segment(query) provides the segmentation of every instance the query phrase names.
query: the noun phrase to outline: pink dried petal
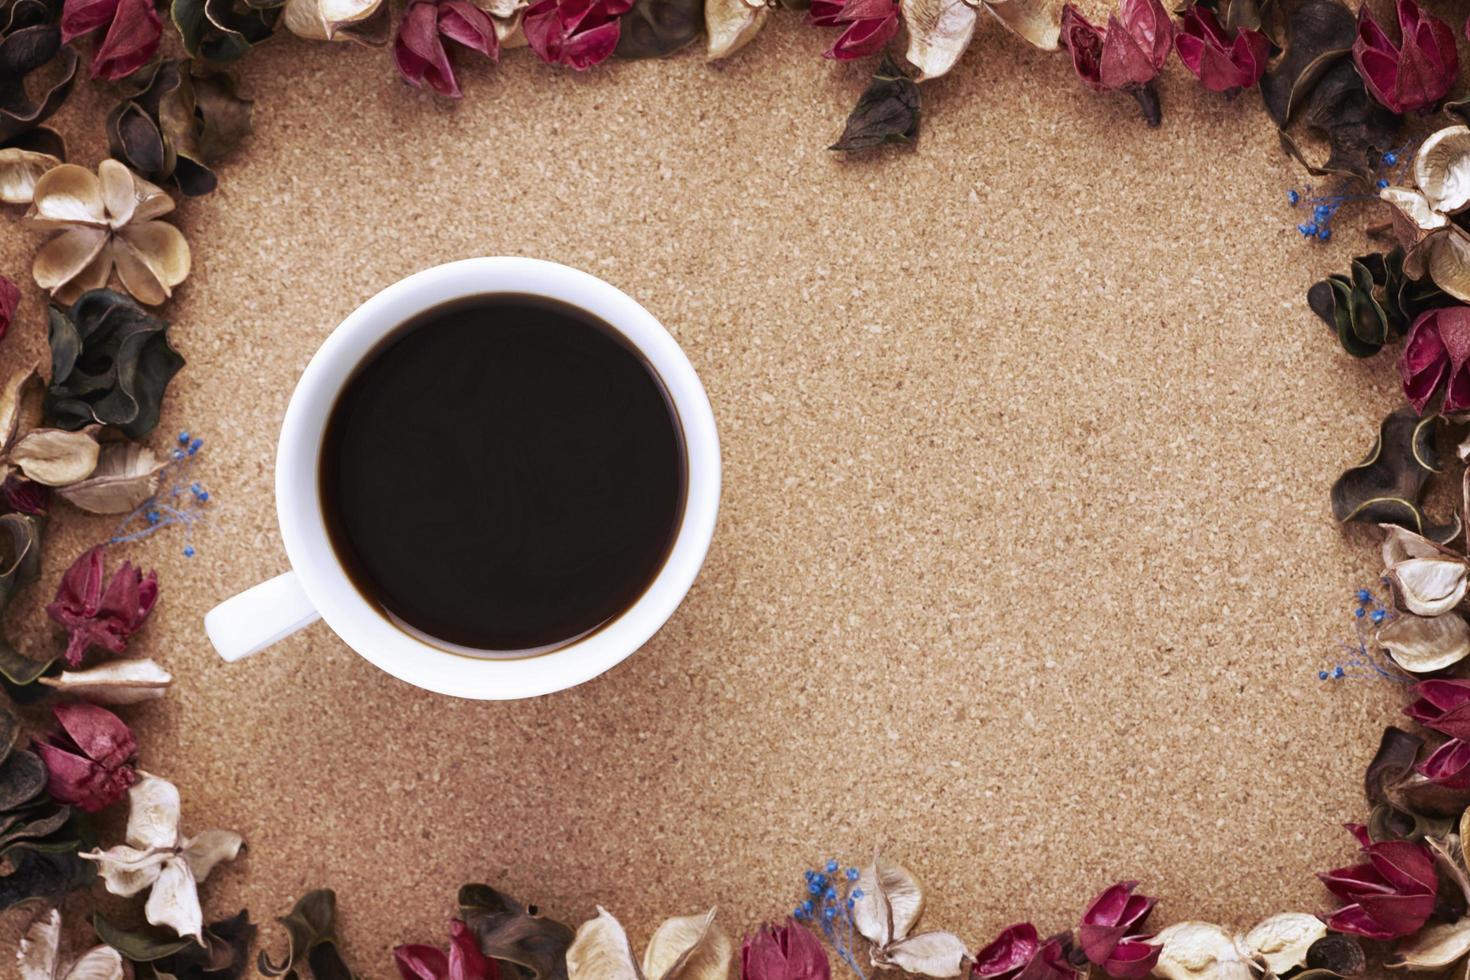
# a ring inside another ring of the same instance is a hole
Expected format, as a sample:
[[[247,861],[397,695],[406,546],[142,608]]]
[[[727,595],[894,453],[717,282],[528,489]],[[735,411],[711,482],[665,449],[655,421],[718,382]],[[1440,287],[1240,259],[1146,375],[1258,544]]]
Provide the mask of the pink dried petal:
[[[1129,937],[1116,945],[1112,952],[1101,965],[1109,976],[1123,980],[1138,980],[1149,975],[1162,953],[1162,946],[1145,941],[1147,937]]]
[[[1396,8],[1400,39],[1396,44],[1366,6],[1359,11],[1358,28],[1352,51],[1355,64],[1370,94],[1379,102],[1394,112],[1429,109],[1448,93],[1458,72],[1458,57],[1452,32],[1447,24],[1422,10],[1414,0],[1398,0]]]
[[[109,81],[118,81],[132,74],[149,62],[157,51],[162,34],[162,22],[151,0],[119,0],[115,15],[105,36],[94,52],[90,68],[91,78]]]
[[[128,562],[119,568],[108,585],[106,595],[102,593],[103,567],[103,547],[98,546],[81,555],[63,576],[55,598],[46,608],[48,615],[68,631],[69,637],[65,657],[69,666],[79,666],[88,649],[98,646],[117,654],[125,652],[128,638],[143,625],[158,597],[157,578],[152,571],[144,578]]]
[[[1124,881],[1109,887],[1095,897],[1083,914],[1078,931],[1078,944],[1091,962],[1101,966],[1113,955],[1116,947],[1124,938],[1134,932],[1151,911],[1157,899],[1133,893],[1138,881]]]
[[[60,23],[63,43],[69,43],[84,35],[109,24],[114,20],[119,4],[119,0],[65,0]]]
[[[809,930],[789,918],[783,926],[766,925],[759,928],[754,935],[743,939],[741,950],[741,980],[830,980],[830,963],[820,943]]]
[[[617,45],[620,33],[619,17],[631,8],[632,0],[538,0],[529,7],[523,20],[523,28],[528,44],[537,57],[550,64],[559,64],[579,71],[588,69],[609,57]]]
[[[1430,310],[1420,315],[1414,322],[1398,363],[1404,393],[1416,410],[1422,413],[1451,372],[1451,356],[1441,329],[1440,310]],[[1459,322],[1462,318],[1457,318],[1450,322]],[[1461,332],[1452,329],[1452,334]]]
[[[1470,739],[1470,680],[1429,680],[1418,683],[1412,691],[1418,699],[1403,709],[1405,714],[1421,724],[1458,739]]]
[[[415,0],[406,9],[393,43],[393,58],[398,71],[405,81],[417,87],[427,82],[434,91],[451,98],[459,98],[461,93],[439,35],[437,10],[432,0]]]
[[[1383,938],[1397,938],[1411,935],[1419,931],[1435,909],[1435,897],[1427,895],[1378,895],[1360,897],[1358,904],[1366,916],[1378,926]]]
[[[1184,12],[1181,28],[1175,42],[1180,59],[1208,91],[1225,92],[1256,85],[1265,71],[1269,57],[1269,41],[1260,31],[1237,28],[1233,38],[1227,38],[1225,30],[1212,10],[1191,5]]]
[[[1155,73],[1164,65],[1173,47],[1175,29],[1167,11],[1159,0],[1120,0],[1118,22],[1146,56]]]
[[[1355,904],[1340,908],[1325,920],[1329,929],[1338,932],[1359,935],[1369,939],[1386,940],[1395,938],[1394,934],[1374,920],[1359,906]]]
[[[135,737],[127,725],[114,713],[102,707],[85,702],[68,702],[53,706],[53,714],[72,743],[87,757],[107,768],[116,768],[134,756],[137,750]]]
[[[1061,943],[1057,938],[1050,938],[1043,942],[1032,959],[1015,975],[1014,980],[1075,980],[1079,972],[1067,962]]]
[[[1061,18],[1061,40],[1069,51],[1075,72],[1083,83],[1098,91],[1107,90],[1101,79],[1101,63],[1104,40],[1103,32],[1093,25],[1069,3],[1064,5]]]
[[[808,13],[808,20],[813,26],[835,27],[844,25],[841,17],[845,4],[839,0],[812,0]]]
[[[574,70],[583,71],[595,66],[611,56],[617,45],[620,35],[620,23],[616,20],[598,27],[576,33],[567,43],[564,50],[563,63]]]
[[[498,60],[499,48],[493,22],[488,14],[467,0],[440,0],[438,7],[438,32],[465,47],[478,52],[494,60]]]
[[[1372,865],[1391,889],[1400,894],[1433,894],[1437,888],[1437,873],[1433,857],[1421,844],[1411,841],[1384,841],[1375,843],[1364,849]],[[1461,743],[1466,751],[1465,760],[1470,763],[1470,743]]]
[[[47,768],[49,793],[59,801],[78,806],[88,812],[97,812],[121,798],[138,777],[130,762],[136,752],[136,740],[126,724],[109,710],[83,702],[71,702],[54,706],[53,712],[62,728],[47,740],[37,742],[35,747]]]
[[[896,8],[892,15],[884,19],[860,20],[850,25],[826,53],[825,57],[839,60],[854,60],[880,52],[888,41],[898,32],[899,20]]]
[[[976,953],[971,973],[972,977],[987,980],[1005,977],[1025,967],[1035,956],[1039,948],[1039,938],[1035,927],[1029,923],[1018,923],[1007,928],[991,943]]]
[[[425,944],[399,945],[393,949],[394,960],[402,980],[448,980],[448,958],[443,951]]]
[[[34,516],[43,516],[48,513],[50,500],[50,488],[21,477],[18,473],[11,473],[0,486],[0,498],[3,498],[3,505],[14,511]]]
[[[499,980],[498,964],[483,955],[473,934],[462,920],[452,919],[450,923],[450,949],[448,961],[449,980]]]

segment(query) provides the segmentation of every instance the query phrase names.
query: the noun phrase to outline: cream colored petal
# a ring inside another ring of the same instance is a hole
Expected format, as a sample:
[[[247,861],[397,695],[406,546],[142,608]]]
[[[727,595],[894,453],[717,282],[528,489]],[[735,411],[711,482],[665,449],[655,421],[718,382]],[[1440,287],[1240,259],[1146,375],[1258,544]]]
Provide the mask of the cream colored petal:
[[[862,897],[855,900],[853,911],[854,923],[860,934],[881,948],[905,938],[922,913],[924,899],[922,890],[915,876],[902,866],[875,855],[874,862],[860,871],[852,890],[862,892]]]
[[[1456,227],[1452,226],[1447,233],[1437,235],[1424,246],[1428,249],[1427,269],[1430,276],[1443,291],[1465,302],[1470,302],[1470,239]]]
[[[43,911],[36,916],[19,942],[17,950],[18,971],[22,980],[55,980],[61,931],[61,917],[58,909],[53,907]]]
[[[122,163],[114,159],[108,159],[99,164],[98,173],[105,208],[111,227],[117,228],[127,224],[132,218],[139,201],[134,184],[132,172]]]
[[[1431,971],[1443,969],[1455,963],[1470,953],[1470,918],[1462,918],[1453,922],[1430,925],[1398,946],[1393,957],[1384,964],[1391,968],[1403,968],[1418,971]]]
[[[528,42],[525,37],[523,27],[523,9],[507,20],[492,18],[493,23],[500,49],[504,51],[528,46]]]
[[[41,677],[40,682],[56,691],[98,704],[119,705],[134,704],[163,697],[172,680],[171,674],[151,659],[122,659],[107,662],[97,667],[79,671],[65,671],[54,677]]]
[[[1247,956],[1262,961],[1271,973],[1278,976],[1305,965],[1308,948],[1328,933],[1325,924],[1317,916],[1304,913],[1281,913],[1262,920],[1241,937],[1239,945]]]
[[[1162,946],[1159,959],[1153,971],[1154,975],[1170,980],[1251,980],[1252,973],[1232,938],[1217,924],[1187,920],[1167,927],[1154,936],[1152,941]]]
[[[27,215],[34,220],[103,226],[107,221],[99,178],[86,168],[72,164],[61,164],[42,175],[36,182],[31,208]]]
[[[108,946],[100,945],[90,949],[69,967],[65,975],[65,980],[123,980],[124,974],[123,960],[119,952]]]
[[[874,964],[883,967],[896,967],[908,973],[938,978],[960,977],[969,951],[964,942],[950,932],[930,932],[910,937],[880,950],[875,948],[872,956]]]
[[[32,202],[36,183],[45,172],[62,164],[58,158],[49,154],[26,150],[16,147],[0,149],[0,201],[10,204],[28,204]]]
[[[175,203],[172,197],[160,187],[133,173],[134,190],[137,201],[131,220],[132,225],[154,220],[174,210]]]
[[[1426,197],[1414,189],[1395,186],[1380,189],[1379,198],[1393,207],[1396,229],[1401,220],[1405,226],[1399,230],[1402,239],[1407,231],[1411,241],[1422,237],[1422,233],[1446,226],[1449,220],[1432,207]]]
[[[512,19],[528,5],[528,0],[474,0],[475,4],[495,19],[508,20]]]
[[[171,857],[172,851],[152,849],[138,849],[123,845],[117,845],[105,851],[97,850],[79,853],[79,857],[98,863],[98,871],[109,893],[124,897],[132,896],[149,887],[158,877],[164,863]]]
[[[176,286],[188,277],[191,267],[191,250],[185,237],[177,227],[161,221],[135,222],[118,233],[118,237],[134,255],[146,264],[157,278],[167,287]]]
[[[60,496],[79,509],[96,514],[122,514],[130,512],[154,495],[157,489],[160,474],[168,461],[159,458],[150,448],[138,443],[127,441],[109,443],[101,447],[98,464],[89,478],[58,489]]]
[[[243,846],[244,840],[238,833],[222,830],[207,830],[189,839],[184,847],[183,855],[195,880],[199,882],[206,880],[213,869],[220,862],[234,860]]]
[[[75,431],[45,428],[35,429],[23,435],[10,450],[9,462],[19,468],[28,479],[46,486],[59,487],[85,479],[95,470],[99,456],[99,447],[95,439],[96,425]]]
[[[129,789],[130,810],[126,833],[126,841],[135,848],[175,848],[179,843],[180,798],[177,788],[169,781],[144,772],[141,779]]]
[[[1438,557],[1414,558],[1400,562],[1388,570],[1388,575],[1396,587],[1408,611],[1419,616],[1433,617],[1445,614],[1456,607],[1465,596],[1470,580],[1470,568],[1463,559]]]
[[[171,928],[181,937],[190,936],[202,943],[202,912],[198,897],[196,883],[187,863],[182,858],[174,857],[165,863],[149,894],[144,911],[149,924]]]
[[[643,975],[650,980],[724,980],[728,975],[734,947],[728,936],[714,921],[716,909],[712,908],[703,914],[668,918],[656,929],[647,946],[643,959]]]
[[[566,951],[567,980],[642,980],[625,933],[617,919],[598,905],[598,916],[580,925],[573,941]]]
[[[942,76],[956,64],[970,43],[978,17],[977,11],[962,0],[901,0],[901,9],[909,37],[905,58],[920,70],[920,80]]]
[[[1039,49],[1046,51],[1057,51],[1060,46],[1060,13],[1058,5],[1050,0],[986,0],[984,7],[1013,32]]]
[[[1407,613],[1401,613],[1378,629],[1377,641],[1400,667],[1414,673],[1432,672],[1455,664],[1470,654],[1470,627],[1460,615],[1451,613],[1435,617],[1422,617]]]
[[[1455,213],[1470,204],[1470,127],[1458,125],[1440,129],[1425,139],[1415,156],[1413,170],[1416,184],[1434,210],[1447,213]]]
[[[298,36],[310,40],[329,40],[328,27],[323,17],[317,0],[287,0],[283,13],[283,22],[287,29]]]
[[[708,39],[707,56],[711,61],[727,57],[740,49],[758,34],[767,20],[770,8],[764,3],[751,3],[746,0],[705,0],[705,22]]]
[[[79,276],[101,255],[108,242],[109,235],[104,229],[81,226],[69,228],[51,239],[38,251],[33,263],[33,278],[38,286],[53,292]]]
[[[78,297],[89,290],[103,287],[107,285],[112,272],[115,243],[110,241],[85,269],[69,282],[53,290],[51,294],[55,302],[64,306],[74,303]]]
[[[35,365],[15,371],[6,381],[4,387],[0,389],[0,455],[11,444],[18,435],[35,427],[40,422],[45,388],[45,383]]]
[[[1398,525],[1379,524],[1386,533],[1382,544],[1382,555],[1385,568],[1389,568],[1403,561],[1413,558],[1446,557],[1459,557],[1455,552],[1425,537]]]

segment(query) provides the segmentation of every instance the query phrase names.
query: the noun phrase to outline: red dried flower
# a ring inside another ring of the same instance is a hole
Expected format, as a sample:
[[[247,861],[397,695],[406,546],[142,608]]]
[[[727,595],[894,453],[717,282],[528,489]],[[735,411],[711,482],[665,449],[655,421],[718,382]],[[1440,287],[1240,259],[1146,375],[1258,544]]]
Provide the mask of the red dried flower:
[[[539,59],[547,63],[563,65],[579,71],[585,70],[607,59],[617,46],[620,34],[620,16],[632,8],[633,0],[538,0],[527,9],[523,21],[523,30],[529,46]]]
[[[1366,3],[1359,10],[1357,35],[1352,49],[1353,59],[1369,93],[1384,106],[1396,113],[1430,108],[1447,95],[1458,74],[1458,56],[1453,31],[1445,22],[1423,11],[1414,0],[1397,0],[1396,8],[1401,40],[1396,44],[1373,15]]]
[[[838,60],[852,60],[881,52],[885,45],[898,32],[901,9],[897,0],[813,0],[808,15],[811,24],[824,27],[842,27],[846,29],[823,56]]]
[[[1470,739],[1470,680],[1427,680],[1418,683],[1411,691],[1417,699],[1403,709],[1405,714],[1421,724],[1457,739]]]
[[[1456,306],[1426,311],[1414,321],[1398,363],[1405,395],[1419,413],[1442,388],[1446,391],[1442,411],[1449,413],[1470,408],[1470,371],[1465,370],[1470,358],[1470,307]]]
[[[9,329],[20,300],[20,292],[14,281],[0,274],[0,339],[3,339]]]
[[[1229,38],[1213,10],[1191,4],[1185,9],[1175,43],[1179,59],[1201,82],[1206,89],[1216,92],[1226,92],[1255,86],[1265,72],[1270,54],[1270,42],[1260,30],[1236,27],[1233,38]]]
[[[808,929],[789,918],[785,925],[768,924],[759,928],[754,935],[743,939],[741,950],[741,980],[830,980],[830,966],[828,957],[820,942]]]
[[[139,778],[131,763],[137,748],[135,738],[126,724],[111,711],[85,702],[71,702],[54,706],[53,712],[61,727],[46,740],[36,742],[35,748],[45,764],[48,774],[48,791],[57,801],[76,806],[89,813],[95,813],[119,800]]]
[[[442,39],[447,37],[498,62],[498,42],[491,17],[467,0],[413,0],[406,9],[393,43],[393,61],[404,80],[417,87],[426,83],[436,92],[449,98],[460,98],[462,94]]]
[[[48,513],[50,500],[50,488],[46,486],[24,478],[17,473],[10,473],[0,485],[0,510],[6,509],[33,516],[43,516]]]
[[[1070,3],[1064,6],[1061,21],[1061,37],[1070,52],[1075,72],[1084,83],[1098,91],[1137,89],[1154,80],[1160,72],[1173,46],[1175,28],[1160,0],[1121,0],[1118,14],[1110,15],[1106,28],[1099,28],[1088,22]]]
[[[1139,882],[1125,881],[1111,886],[1096,896],[1083,914],[1078,933],[1078,943],[1088,959],[1111,976],[1121,978],[1140,978],[1149,974],[1162,952],[1162,946],[1147,942],[1148,937],[1137,932],[1157,901],[1154,897],[1132,894]]]
[[[1078,971],[1067,962],[1065,952],[1058,936],[1041,941],[1034,926],[1029,923],[1019,923],[1006,928],[992,943],[977,952],[971,970],[972,980],[1075,980]]]
[[[420,944],[401,945],[394,948],[393,953],[402,980],[499,980],[498,963],[483,956],[473,935],[463,921],[453,918],[450,922],[450,947],[448,955],[436,947]]]
[[[1434,910],[1437,895],[1438,879],[1433,857],[1423,844],[1411,841],[1371,842],[1363,825],[1349,824],[1345,827],[1358,839],[1367,862],[1318,874],[1319,878],[1333,894],[1347,903],[1326,919],[1329,929],[1380,940],[1400,938],[1417,932]]]
[[[156,573],[150,572],[145,577],[128,562],[121,564],[104,589],[104,547],[99,545],[79,557],[62,577],[54,600],[46,608],[48,615],[68,631],[69,639],[65,654],[66,663],[73,667],[79,666],[88,650],[95,645],[115,654],[126,652],[128,639],[141,628],[157,600],[158,588]]]
[[[158,49],[163,26],[151,0],[65,0],[60,23],[63,43],[67,43],[103,27],[107,28],[102,40],[96,45],[90,65],[91,78],[117,81],[133,73],[150,61]]]
[[[1415,770],[1432,782],[1450,789],[1461,790],[1470,789],[1470,743],[1453,737],[1441,745],[1424,760],[1415,766]]]

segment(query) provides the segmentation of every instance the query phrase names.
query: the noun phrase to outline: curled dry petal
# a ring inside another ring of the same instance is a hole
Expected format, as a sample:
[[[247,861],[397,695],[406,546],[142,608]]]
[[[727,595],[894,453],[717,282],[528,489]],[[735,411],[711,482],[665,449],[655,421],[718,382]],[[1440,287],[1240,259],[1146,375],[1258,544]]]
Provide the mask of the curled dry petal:
[[[70,694],[99,704],[122,705],[133,704],[162,697],[173,680],[170,673],[151,659],[119,659],[87,670],[77,671],[64,671],[57,676],[40,678],[41,683],[63,694]]]
[[[1405,714],[1421,724],[1455,738],[1470,740],[1470,680],[1458,679],[1435,679],[1418,682],[1412,690],[1416,699],[1403,709]]]
[[[1387,415],[1380,424],[1378,436],[1362,461],[1346,469],[1333,484],[1330,495],[1333,515],[1338,521],[1369,521],[1403,526],[1434,541],[1447,542],[1460,533],[1459,517],[1442,525],[1434,524],[1424,512],[1420,502],[1430,477],[1441,471],[1440,455],[1434,440],[1436,416],[1421,417],[1411,406],[1404,406]]]
[[[1426,138],[1416,154],[1413,165],[1415,183],[1432,210],[1445,214],[1454,214],[1470,204],[1470,127],[1458,125],[1440,129]]]
[[[1326,920],[1332,930],[1381,940],[1399,938],[1416,933],[1434,910],[1438,891],[1438,876],[1433,855],[1423,844],[1411,841],[1370,842],[1362,825],[1350,825],[1346,828],[1359,840],[1364,861],[1356,865],[1319,873],[1318,877],[1333,894],[1345,903]]]
[[[1074,980],[1079,973],[1069,962],[1058,937],[1052,937],[1042,941],[1032,923],[1025,922],[1006,927],[995,940],[975,953],[971,971],[971,980]]]
[[[182,937],[193,937],[202,944],[203,919],[198,897],[197,884],[187,862],[173,856],[164,862],[152,886],[144,908],[146,920],[151,924],[170,928]]]
[[[983,7],[1011,31],[1037,48],[1044,51],[1055,51],[1060,49],[1060,14],[1059,5],[1051,0],[985,0]]]
[[[1160,931],[1152,940],[1163,948],[1153,972],[1166,980],[1251,980],[1252,972],[1244,960],[1234,940],[1217,925],[1198,921],[1187,921],[1174,924]]]
[[[1404,968],[1417,971],[1431,971],[1443,969],[1463,959],[1470,951],[1470,918],[1461,918],[1453,922],[1439,923],[1426,927],[1415,936],[1398,946],[1393,957],[1384,964],[1391,968]]]
[[[69,702],[53,707],[53,713],[62,728],[45,741],[37,741],[35,748],[48,768],[48,791],[60,802],[77,806],[89,813],[96,813],[117,801],[138,778],[131,762],[138,746],[133,734],[123,721],[107,709],[83,702]]]
[[[9,204],[30,204],[34,196],[34,189],[41,176],[51,169],[61,165],[61,160],[51,154],[29,150],[17,147],[0,148],[0,201]]]
[[[45,486],[58,487],[84,480],[95,470],[99,458],[100,448],[96,441],[97,426],[75,431],[58,429],[34,429],[22,436],[10,450],[9,459],[28,479]]]
[[[582,924],[565,956],[569,980],[642,980],[625,932],[614,916],[598,905],[597,917]]]
[[[831,972],[829,959],[821,943],[813,933],[793,919],[788,919],[784,925],[765,925],[743,941],[741,951],[741,980],[830,980]]]
[[[1090,961],[1097,965],[1105,965],[1117,945],[1126,937],[1136,934],[1156,903],[1157,899],[1140,894],[1134,894],[1138,881],[1124,881],[1109,887],[1097,895],[1083,913],[1077,936],[1079,946]]]
[[[747,0],[706,0],[704,8],[706,34],[708,38],[707,55],[710,60],[718,60],[729,56],[739,50],[757,35],[766,22],[770,8],[763,2],[752,3]]]
[[[728,974],[734,948],[727,934],[714,923],[715,908],[702,914],[668,918],[656,929],[647,946],[643,959],[643,975],[651,980],[723,980]]]
[[[1241,944],[1248,955],[1263,962],[1271,973],[1280,976],[1307,964],[1308,949],[1317,941],[1327,935],[1327,927],[1318,916],[1303,913],[1281,913],[1261,920],[1241,938]]]
[[[905,57],[920,71],[919,80],[941,77],[954,67],[970,43],[975,30],[978,14],[976,9],[962,0],[901,0],[903,19],[909,38]]]
[[[32,922],[20,940],[17,952],[18,967],[22,980],[56,980],[61,934],[61,916],[59,908],[51,907],[40,912]]]
[[[1406,608],[1416,615],[1432,617],[1444,614],[1455,608],[1465,596],[1467,585],[1467,565],[1461,560],[1438,558],[1409,559],[1393,567],[1388,574],[1402,597]]]
[[[1401,41],[1396,43],[1365,4],[1359,11],[1356,37],[1352,50],[1354,62],[1368,92],[1382,105],[1396,113],[1428,109],[1447,95],[1458,71],[1458,59],[1453,31],[1445,22],[1424,12],[1414,0],[1397,0],[1396,11]]]
[[[45,385],[37,368],[33,366],[14,371],[0,390],[0,454],[4,453],[14,442],[18,435],[35,427],[42,418],[42,399]]]
[[[861,870],[853,890],[863,892],[856,900],[852,912],[854,924],[862,936],[880,947],[905,939],[922,913],[924,898],[922,890],[915,876],[902,866],[875,855],[874,862]]]
[[[1470,655],[1470,625],[1457,613],[1449,613],[1435,617],[1422,617],[1407,613],[1402,613],[1378,629],[1377,641],[1389,654],[1398,666],[1413,673],[1427,673],[1446,668]]]
[[[898,968],[908,973],[939,978],[958,977],[963,971],[969,950],[958,936],[948,932],[929,932],[909,937],[873,951],[872,959],[876,966]]]
[[[145,445],[128,441],[109,443],[101,447],[97,465],[90,476],[83,480],[63,486],[57,491],[61,497],[80,509],[95,514],[122,514],[131,512],[153,496],[157,490],[161,472],[167,464]]]
[[[282,20],[288,30],[300,37],[310,40],[325,40],[350,39],[349,28],[369,21],[379,10],[383,0],[287,0]]]
[[[88,650],[96,645],[117,655],[126,652],[128,639],[142,627],[157,600],[158,588],[156,576],[152,571],[145,577],[128,562],[123,563],[104,587],[104,546],[97,546],[79,557],[63,575],[54,600],[46,607],[47,615],[68,631],[69,641],[64,655],[68,666],[79,667]]]

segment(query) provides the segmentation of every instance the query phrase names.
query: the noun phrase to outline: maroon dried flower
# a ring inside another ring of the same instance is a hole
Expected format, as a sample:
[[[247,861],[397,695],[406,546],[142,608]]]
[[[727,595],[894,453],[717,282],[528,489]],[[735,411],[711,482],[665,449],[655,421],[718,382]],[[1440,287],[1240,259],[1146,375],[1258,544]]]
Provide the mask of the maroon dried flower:
[[[812,0],[808,18],[813,25],[825,27],[842,27],[846,29],[823,56],[838,60],[852,60],[879,53],[899,29],[900,9],[898,0]]]
[[[1061,37],[1071,54],[1074,69],[1084,83],[1098,91],[1129,90],[1147,85],[1158,76],[1173,46],[1174,26],[1160,0],[1121,0],[1119,12],[1109,16],[1106,28],[1099,28],[1088,22],[1070,3],[1064,6],[1061,21]]]
[[[1470,789],[1470,743],[1453,737],[1441,745],[1424,760],[1415,766],[1415,770],[1432,782],[1450,789],[1461,790]]]
[[[579,71],[588,69],[608,58],[617,46],[620,34],[620,16],[632,8],[633,0],[538,0],[527,9],[523,21],[523,30],[529,46],[539,59],[549,64],[563,65]]]
[[[1270,54],[1270,42],[1260,30],[1237,27],[1231,39],[1213,11],[1190,3],[1185,9],[1175,43],[1179,58],[1209,91],[1226,92],[1255,86],[1265,72]]]
[[[1069,964],[1060,939],[1054,936],[1041,942],[1034,926],[1029,923],[1019,923],[1006,928],[992,943],[977,952],[971,970],[971,980],[1075,980],[1078,971]]]
[[[158,49],[163,26],[151,0],[65,0],[60,23],[63,43],[70,43],[80,37],[104,27],[107,31],[95,48],[90,66],[91,78],[116,81],[133,73],[150,61]]]
[[[1453,306],[1426,311],[1414,321],[1399,360],[1399,367],[1404,393],[1416,410],[1422,413],[1425,407],[1442,388],[1446,391],[1441,411],[1449,413],[1470,408],[1470,371],[1465,370],[1470,358],[1470,307]]]
[[[79,666],[88,650],[95,645],[115,654],[126,652],[128,639],[142,627],[159,596],[156,574],[150,571],[145,577],[128,562],[124,562],[116,571],[104,589],[104,547],[99,545],[79,557],[62,577],[54,600],[46,608],[48,615],[68,631],[69,639],[65,654],[66,663],[73,667]]]
[[[785,925],[768,924],[759,928],[754,935],[743,939],[741,950],[741,980],[830,980],[830,966],[828,957],[820,942],[808,929],[789,918]]]
[[[1319,878],[1333,894],[1347,903],[1326,919],[1329,929],[1380,940],[1400,938],[1417,932],[1434,910],[1437,895],[1438,879],[1433,856],[1422,843],[1407,840],[1371,842],[1363,825],[1349,824],[1345,827],[1358,839],[1367,862],[1318,874]]]
[[[139,778],[132,763],[137,748],[135,738],[126,724],[111,711],[85,702],[71,702],[53,706],[53,712],[61,727],[46,740],[36,742],[35,748],[45,764],[48,775],[48,791],[57,801],[76,806],[89,813],[96,813],[120,799]]]
[[[9,329],[20,300],[20,292],[14,281],[0,274],[0,339],[3,339]]]
[[[43,516],[48,513],[50,500],[50,488],[46,486],[24,478],[17,473],[10,473],[0,485],[0,510],[10,510],[33,516]]]
[[[426,83],[436,92],[449,98],[460,98],[462,94],[442,39],[447,37],[498,62],[498,42],[491,17],[467,0],[413,0],[406,9],[393,43],[394,62],[404,80],[417,87]]]
[[[1403,709],[1405,714],[1421,724],[1457,739],[1470,739],[1470,680],[1427,680],[1418,683],[1411,691],[1417,699]]]
[[[450,922],[450,947],[448,955],[437,947],[420,944],[399,945],[392,952],[402,980],[499,980],[498,963],[483,956],[473,935],[463,921],[453,918]]]
[[[1078,931],[1078,943],[1088,959],[1111,976],[1121,978],[1140,978],[1149,974],[1162,952],[1162,946],[1146,942],[1149,937],[1138,932],[1157,900],[1152,897],[1132,894],[1139,882],[1125,881],[1111,886],[1095,897],[1084,913]]]
[[[1448,24],[1422,10],[1414,0],[1397,0],[1396,8],[1401,40],[1396,45],[1365,3],[1359,10],[1357,35],[1352,49],[1353,59],[1369,93],[1381,104],[1396,113],[1430,108],[1447,95],[1458,73],[1458,56],[1453,32]]]

